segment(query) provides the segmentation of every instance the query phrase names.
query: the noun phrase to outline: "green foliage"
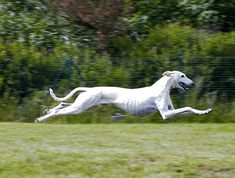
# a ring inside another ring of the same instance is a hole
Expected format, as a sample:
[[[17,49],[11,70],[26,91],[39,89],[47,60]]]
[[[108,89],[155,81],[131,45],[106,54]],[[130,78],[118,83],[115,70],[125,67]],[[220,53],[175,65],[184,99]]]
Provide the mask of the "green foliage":
[[[12,97],[10,94],[5,92],[3,96],[0,99],[0,116],[1,114],[0,120],[1,122],[5,121],[3,122],[15,121],[15,114],[16,114],[15,110],[17,106],[18,103],[17,102],[16,98]]]
[[[228,0],[223,1],[209,0],[211,1],[205,0],[200,1],[198,0],[184,0],[179,2],[179,7],[184,10],[182,12],[187,20],[196,27],[203,28],[212,31],[216,31],[220,30],[225,31],[229,31],[234,30],[234,16],[233,12],[235,8],[234,2],[233,4],[232,1]]]
[[[4,44],[0,44],[2,50],[2,54],[3,54],[0,58],[0,64],[2,71],[1,77],[4,83],[5,84],[1,87],[1,91],[4,92],[8,91],[18,96],[23,97],[27,95],[31,92],[36,89],[43,89],[45,85],[48,85],[52,79],[56,70],[57,70],[61,62],[55,58],[56,54],[49,54],[45,55],[36,51],[35,50],[33,45],[29,47],[21,43],[17,42],[12,43]]]
[[[234,68],[235,62],[234,58],[235,54],[234,48],[235,50],[235,32],[230,32],[232,33],[219,33],[211,35],[206,39],[201,42],[200,46],[201,50],[199,54],[204,55],[210,56],[213,58],[208,59],[207,64],[208,62],[209,67],[208,76],[209,76],[208,81],[211,81],[207,84],[208,86],[207,87],[212,89],[213,90],[217,90],[218,94],[226,97],[231,100],[234,98],[233,92],[235,89],[235,77]],[[223,75],[220,75],[222,71]],[[225,56],[227,57],[222,57]]]
[[[156,0],[138,1],[126,0],[126,9],[133,8],[131,14],[115,20],[129,22],[124,31],[123,24],[115,32],[109,31],[111,38],[101,45],[106,46],[108,54],[102,54],[92,45],[97,44],[93,33],[104,24],[93,25],[92,28],[81,22],[82,18],[77,21],[59,10],[52,1],[33,0],[13,1],[1,0],[0,5],[0,88],[1,105],[0,112],[3,116],[0,121],[20,121],[31,122],[37,116],[42,114],[42,110],[55,105],[47,95],[48,87],[53,87],[58,95],[64,95],[71,89],[78,86],[95,86],[106,85],[135,88],[150,85],[158,79],[165,70],[181,70],[197,81],[198,85],[189,96],[182,95],[182,102],[173,91],[173,99],[176,106],[192,105],[199,108],[212,107],[215,111],[207,117],[206,121],[194,117],[183,117],[178,120],[192,122],[196,120],[200,122],[214,121],[219,122],[233,122],[235,75],[234,71],[235,41],[234,24],[231,13],[234,8],[230,1],[176,1],[169,0],[165,1]],[[111,106],[94,108],[81,115],[68,117],[61,117],[63,122],[77,122],[86,123],[102,122],[109,123],[111,115],[121,111]],[[121,122],[169,122],[161,120],[158,113],[147,117],[136,118],[129,116]],[[226,33],[218,32],[213,34],[208,32],[215,32],[219,30],[232,32]],[[107,22],[112,28],[112,19]],[[221,101],[221,105],[217,105],[217,100]],[[78,11],[81,16],[83,11]],[[223,115],[220,119],[217,115]],[[15,114],[19,115],[16,119]],[[170,122],[175,121],[173,118]],[[107,12],[109,11],[107,4]],[[226,114],[222,113],[226,110]]]
[[[215,57],[215,56],[220,57],[226,56],[227,57],[231,57],[235,56],[235,50],[234,52],[235,46],[235,32],[231,32],[229,33],[218,33],[210,35],[209,37],[202,41],[201,42],[201,54],[204,55]]]
[[[31,43],[35,44],[38,49],[45,48],[49,50],[57,46],[58,44],[68,40],[71,42],[69,43],[75,42],[79,45],[86,45],[91,40],[89,40],[93,35],[91,30],[86,27],[82,25],[79,26],[73,23],[68,18],[65,14],[60,11],[53,5],[51,1],[24,0],[25,1],[4,1],[0,2],[1,9],[0,13],[1,17],[0,22],[0,34],[2,39],[5,43],[9,42],[16,41],[27,44]]]
[[[210,0],[176,0],[167,0],[163,1],[159,0],[150,0],[144,1],[126,0],[135,10],[133,14],[128,19],[130,23],[134,26],[134,28],[138,33],[143,34],[148,33],[148,30],[156,26],[159,27],[167,23],[173,23],[177,22],[181,24],[187,25],[191,25],[197,28],[206,29],[212,31],[230,31],[234,30],[234,14],[235,6],[233,2],[229,0],[222,1]]]
[[[178,56],[181,54],[189,53],[192,49],[193,45],[197,44],[197,41],[198,43],[200,37],[199,32],[187,26],[182,26],[175,24],[171,24],[173,25],[168,25],[162,28],[152,29],[150,33],[146,39],[143,43],[143,47],[142,48],[144,49],[153,56],[174,57]]]
[[[176,22],[177,19],[181,17],[180,7],[178,5],[178,1],[172,0],[167,0],[163,1],[159,0],[152,0],[142,1],[128,0],[127,2],[134,8],[135,12],[128,19],[132,26],[133,25],[134,30],[141,34],[143,34],[147,33],[149,29],[151,29],[156,26],[159,27],[166,23],[169,23]]]
[[[158,79],[165,70],[182,70],[184,64],[188,64],[187,68],[185,68],[185,73],[187,70],[194,74],[193,70],[194,66],[190,65],[191,61],[187,58],[183,59],[179,56],[183,56],[185,57],[190,56],[194,53],[198,53],[199,49],[199,42],[203,40],[206,35],[205,33],[196,30],[187,26],[181,26],[177,24],[170,24],[172,25],[167,25],[161,28],[156,28],[149,31],[149,35],[145,39],[138,41],[131,46],[130,45],[130,40],[123,36],[123,42],[120,38],[113,41],[115,42],[117,41],[118,46],[112,45],[113,49],[122,49],[122,56],[117,56],[118,60],[113,59],[118,65],[123,66],[129,71],[130,75],[130,86],[135,87],[150,85],[151,84]],[[113,55],[117,55],[115,52]]]

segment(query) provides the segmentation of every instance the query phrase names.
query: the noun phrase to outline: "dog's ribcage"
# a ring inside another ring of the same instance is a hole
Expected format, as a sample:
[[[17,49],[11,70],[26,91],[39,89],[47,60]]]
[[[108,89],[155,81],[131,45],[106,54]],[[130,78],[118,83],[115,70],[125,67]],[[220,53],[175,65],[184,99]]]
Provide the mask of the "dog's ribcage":
[[[130,89],[111,87],[107,87],[109,88],[104,88],[101,90],[102,94],[102,97],[101,104],[107,103],[111,103],[124,110],[134,115],[144,115],[152,113],[158,111],[154,102],[154,97],[149,96],[148,94],[148,90],[145,89],[147,88],[134,89]]]

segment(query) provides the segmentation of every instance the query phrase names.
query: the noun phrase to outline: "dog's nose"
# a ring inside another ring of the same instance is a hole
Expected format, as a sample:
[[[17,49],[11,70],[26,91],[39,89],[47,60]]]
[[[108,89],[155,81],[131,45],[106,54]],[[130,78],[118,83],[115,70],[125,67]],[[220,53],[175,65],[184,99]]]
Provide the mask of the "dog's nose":
[[[191,85],[191,87],[194,87],[195,86],[195,82],[192,82]]]

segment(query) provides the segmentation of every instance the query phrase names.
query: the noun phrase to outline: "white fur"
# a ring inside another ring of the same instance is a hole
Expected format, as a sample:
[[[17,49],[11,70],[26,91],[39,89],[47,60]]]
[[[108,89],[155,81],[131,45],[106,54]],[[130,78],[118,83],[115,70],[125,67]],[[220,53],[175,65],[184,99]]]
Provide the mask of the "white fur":
[[[163,73],[163,77],[156,82],[151,86],[145,87],[143,88],[131,89],[116,87],[95,87],[91,88],[87,87],[78,87],[71,91],[68,95],[63,98],[59,98],[55,96],[52,89],[50,89],[50,94],[56,101],[60,101],[61,103],[53,109],[47,110],[47,114],[41,117],[36,118],[35,122],[40,122],[59,115],[73,114],[77,114],[83,112],[88,109],[94,106],[101,104],[106,104],[110,103],[134,115],[145,115],[156,112],[160,112],[163,119],[178,115],[191,114],[196,114],[200,115],[209,113],[212,109],[202,110],[197,110],[190,107],[186,107],[178,109],[174,109],[170,97],[170,92],[172,88],[178,88],[182,90],[186,90],[195,83],[184,75],[184,73],[177,71],[167,71]],[[79,91],[83,91],[76,99],[73,103],[64,103],[63,101],[67,100],[72,96]]]

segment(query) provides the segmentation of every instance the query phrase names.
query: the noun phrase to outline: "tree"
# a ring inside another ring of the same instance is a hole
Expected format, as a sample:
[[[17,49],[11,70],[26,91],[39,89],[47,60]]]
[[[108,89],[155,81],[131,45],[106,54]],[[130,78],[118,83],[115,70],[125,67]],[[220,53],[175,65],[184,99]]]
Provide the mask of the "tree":
[[[2,7],[0,13],[0,35],[5,43],[16,41],[24,43],[30,46],[30,43],[34,43],[38,50],[46,47],[49,51],[53,49],[59,43],[64,43],[68,38],[70,42],[72,42],[82,46],[89,44],[93,35],[92,34],[90,29],[83,25],[77,25],[72,22],[64,12],[58,10],[58,8],[49,1],[49,2],[42,0],[30,0],[18,1],[4,1],[0,2],[0,7]]]
[[[96,37],[99,47],[102,51],[105,51],[107,47],[108,43],[108,39],[124,31],[126,31],[126,26],[123,24],[124,22],[121,18],[125,11],[124,1],[122,0],[102,0],[104,1],[98,0],[99,1],[93,0],[84,1],[82,0],[55,0],[55,3],[62,7],[63,9],[78,21],[78,25],[80,23],[85,25],[89,28],[93,29],[95,31]]]
[[[209,31],[215,32],[220,31],[230,31],[234,30],[235,24],[235,17],[234,13],[235,9],[235,3],[230,0],[218,1],[220,0],[164,0],[166,1],[158,0],[152,0],[142,1],[128,0],[128,3],[134,8],[134,12],[130,18],[128,18],[130,23],[134,25],[137,32],[141,34],[145,34],[150,29],[154,27],[161,27],[163,24],[175,22],[185,25],[190,25],[197,28],[201,29],[205,29]]]
[[[182,9],[182,13],[184,14],[184,18],[188,19],[188,21],[196,27],[206,29],[212,31],[230,31],[234,29],[235,25],[235,17],[234,13],[235,9],[235,5],[233,1],[227,0],[222,1],[218,0],[209,0],[211,1],[205,0],[200,1],[198,0],[184,0],[179,3],[180,8]]]

